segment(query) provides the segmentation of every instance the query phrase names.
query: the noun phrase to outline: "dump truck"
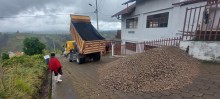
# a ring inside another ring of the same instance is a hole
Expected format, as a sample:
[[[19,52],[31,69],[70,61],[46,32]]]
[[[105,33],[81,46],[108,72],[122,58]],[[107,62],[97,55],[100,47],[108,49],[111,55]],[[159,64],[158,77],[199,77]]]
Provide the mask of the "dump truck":
[[[101,57],[101,52],[105,51],[106,43],[106,42],[105,38],[101,36],[91,23],[90,18],[89,16],[77,15],[70,15],[71,18],[70,31],[74,40],[75,40],[73,53],[71,54],[75,54],[72,56],[75,56],[76,62],[79,64],[85,63],[87,59],[88,60],[99,61]]]

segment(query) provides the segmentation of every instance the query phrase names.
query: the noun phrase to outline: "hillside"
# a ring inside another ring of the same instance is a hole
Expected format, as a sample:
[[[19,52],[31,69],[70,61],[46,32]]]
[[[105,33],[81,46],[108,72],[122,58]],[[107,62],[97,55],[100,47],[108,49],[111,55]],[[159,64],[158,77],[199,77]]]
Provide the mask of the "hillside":
[[[114,39],[117,33],[117,31],[115,30],[110,30],[108,31],[101,31],[99,32],[104,38],[109,39]]]
[[[53,42],[53,40],[56,48],[56,49],[61,50],[63,49],[63,46],[67,40],[72,40],[72,36],[69,34],[43,34],[25,33],[9,33],[11,34],[5,33],[0,33],[0,53],[4,52],[13,51],[22,51],[23,45],[23,40],[28,37],[37,37],[42,42],[46,45],[46,49],[49,50],[53,50],[54,47]],[[104,38],[111,39],[115,37],[116,33],[116,31],[101,31],[100,33]]]
[[[0,52],[13,51],[22,51],[23,45],[23,40],[28,37],[35,37],[40,38],[38,39],[46,45],[46,49],[48,50],[52,50],[53,48],[53,41],[54,39],[54,43],[57,49],[62,49],[62,47],[64,44],[66,40],[71,40],[72,38],[70,35],[66,34],[34,34],[24,33],[26,34],[21,33],[19,33],[14,34],[1,34],[0,37]]]

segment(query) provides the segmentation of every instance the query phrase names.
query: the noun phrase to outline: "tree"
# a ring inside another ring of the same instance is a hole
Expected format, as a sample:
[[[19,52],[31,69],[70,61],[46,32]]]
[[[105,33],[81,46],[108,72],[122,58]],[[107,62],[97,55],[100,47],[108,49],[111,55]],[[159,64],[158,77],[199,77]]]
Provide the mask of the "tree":
[[[9,59],[9,54],[5,53],[2,53],[2,60],[6,60]]]
[[[44,47],[45,49],[45,44],[41,43],[38,38],[34,37],[30,37],[32,38],[25,38],[25,40],[23,42],[24,47],[23,50],[25,54],[29,55],[42,54],[43,52]]]

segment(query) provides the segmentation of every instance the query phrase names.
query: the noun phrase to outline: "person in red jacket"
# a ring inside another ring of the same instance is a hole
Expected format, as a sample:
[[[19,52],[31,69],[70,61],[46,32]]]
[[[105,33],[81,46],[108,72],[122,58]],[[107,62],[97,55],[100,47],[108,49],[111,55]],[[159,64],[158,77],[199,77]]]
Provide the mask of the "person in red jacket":
[[[58,59],[55,57],[55,53],[51,53],[51,58],[48,65],[49,65],[49,68],[51,73],[54,72],[55,76],[56,83],[57,82],[62,82],[61,77],[63,73],[62,72],[62,66]]]

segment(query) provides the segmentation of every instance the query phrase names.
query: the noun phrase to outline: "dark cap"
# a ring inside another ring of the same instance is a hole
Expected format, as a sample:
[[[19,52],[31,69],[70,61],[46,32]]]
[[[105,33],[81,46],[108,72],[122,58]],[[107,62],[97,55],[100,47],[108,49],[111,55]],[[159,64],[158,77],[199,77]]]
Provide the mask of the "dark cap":
[[[54,57],[55,55],[55,53],[51,53],[51,57]]]

